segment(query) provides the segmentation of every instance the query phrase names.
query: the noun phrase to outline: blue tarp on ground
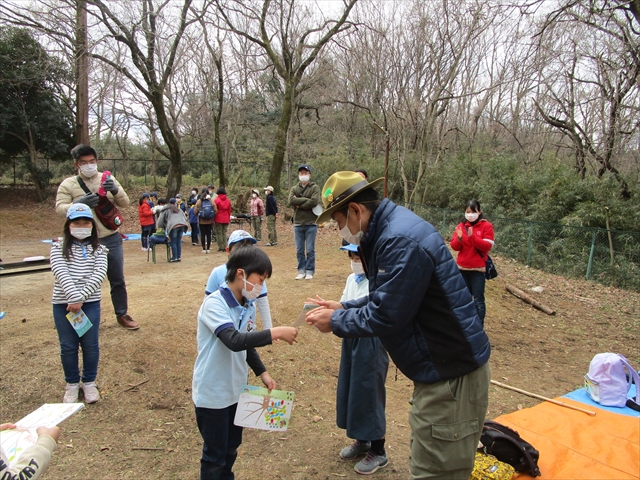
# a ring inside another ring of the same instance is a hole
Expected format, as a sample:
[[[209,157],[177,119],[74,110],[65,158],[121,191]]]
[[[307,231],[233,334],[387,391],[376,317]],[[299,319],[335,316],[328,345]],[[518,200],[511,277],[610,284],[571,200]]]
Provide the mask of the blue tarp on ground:
[[[627,407],[622,408],[616,407],[611,407],[603,406],[591,400],[584,388],[580,388],[563,396],[562,398],[566,398],[580,402],[592,407],[598,408],[615,413],[636,417],[640,417],[640,412],[635,411]],[[630,390],[627,396],[631,398],[635,397],[636,386],[632,384]]]

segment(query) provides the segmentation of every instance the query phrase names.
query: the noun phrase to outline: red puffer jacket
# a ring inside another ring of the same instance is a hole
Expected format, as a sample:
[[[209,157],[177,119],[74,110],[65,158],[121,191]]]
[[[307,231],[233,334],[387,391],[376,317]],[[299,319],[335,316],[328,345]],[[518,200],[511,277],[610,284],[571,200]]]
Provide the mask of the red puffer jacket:
[[[463,268],[484,268],[487,254],[494,244],[494,230],[492,224],[484,219],[480,219],[473,227],[469,221],[457,225],[463,231],[462,240],[459,241],[455,231],[451,240],[451,246],[454,250],[459,252],[457,259],[457,264]],[[467,234],[471,228],[472,235]]]
[[[149,226],[155,224],[155,217],[153,212],[149,206],[148,202],[145,199],[138,208],[140,225],[144,227],[145,226]]]
[[[219,194],[214,200],[217,207],[217,212],[214,219],[215,223],[226,224],[230,224],[230,219],[232,208],[231,204],[229,200],[225,194]]]

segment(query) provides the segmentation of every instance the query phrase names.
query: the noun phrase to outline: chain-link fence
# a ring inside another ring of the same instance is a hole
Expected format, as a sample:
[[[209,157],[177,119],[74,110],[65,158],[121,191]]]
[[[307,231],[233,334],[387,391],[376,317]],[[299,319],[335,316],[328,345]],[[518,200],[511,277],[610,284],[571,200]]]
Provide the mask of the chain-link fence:
[[[550,273],[596,281],[604,284],[632,290],[640,291],[640,232],[609,230],[599,228],[572,226],[506,218],[490,217],[495,231],[495,245],[492,250],[495,254],[512,258],[527,265]],[[461,220],[461,212],[415,204],[411,204],[409,208],[439,229],[446,241],[450,240],[457,225]]]

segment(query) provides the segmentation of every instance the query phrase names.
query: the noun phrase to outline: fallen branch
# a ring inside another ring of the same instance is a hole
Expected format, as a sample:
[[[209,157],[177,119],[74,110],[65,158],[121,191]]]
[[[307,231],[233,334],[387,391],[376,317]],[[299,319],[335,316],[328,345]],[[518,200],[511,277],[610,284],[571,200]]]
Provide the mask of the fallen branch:
[[[131,386],[128,388],[123,390],[122,393],[130,391],[148,382],[151,379],[147,379],[143,381]]]
[[[166,449],[164,448],[146,447],[132,447],[132,450],[154,451],[163,451]]]
[[[500,387],[514,391],[534,398],[539,399],[561,406],[579,411],[587,414],[591,416],[595,416],[596,412],[580,408],[563,402],[539,395],[514,387],[505,384],[491,379],[491,383]]]
[[[540,310],[549,315],[555,315],[556,311],[549,307],[535,300],[521,290],[509,284],[506,284],[505,287],[506,290],[515,296],[528,303]]]

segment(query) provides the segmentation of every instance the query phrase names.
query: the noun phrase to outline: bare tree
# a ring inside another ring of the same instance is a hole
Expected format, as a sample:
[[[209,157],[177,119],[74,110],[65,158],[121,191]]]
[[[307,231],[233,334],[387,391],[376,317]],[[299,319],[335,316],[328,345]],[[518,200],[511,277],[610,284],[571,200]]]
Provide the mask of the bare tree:
[[[631,195],[626,181],[614,164],[615,156],[624,151],[624,138],[638,132],[637,107],[640,96],[639,88],[640,76],[640,38],[633,31],[634,17],[630,18],[622,13],[620,4],[615,2],[574,1],[547,15],[539,30],[539,48],[546,53],[547,65],[541,89],[543,97],[535,104],[543,120],[567,136],[573,145],[576,159],[575,166],[577,173],[584,179],[588,160],[594,161],[597,176],[601,177],[606,173],[611,174],[619,184],[622,197],[626,199]]]
[[[178,12],[168,12],[169,1],[156,6],[152,0],[144,0],[138,3],[123,5],[115,10],[101,0],[87,0],[87,6],[96,8],[89,8],[89,14],[98,20],[108,31],[107,39],[114,40],[127,48],[137,74],[126,65],[117,62],[109,56],[108,49],[101,53],[92,52],[92,56],[104,62],[120,72],[144,95],[153,107],[158,128],[168,150],[165,154],[171,162],[167,180],[167,196],[173,196],[179,192],[182,179],[182,152],[179,138],[175,130],[175,122],[171,121],[167,106],[167,88],[174,70],[179,47],[187,28],[193,23],[199,20],[201,14],[195,14],[191,8],[192,0],[184,0]],[[208,7],[207,1],[202,6],[203,12]]]
[[[338,19],[321,19],[316,26],[306,28],[313,17],[313,12],[300,6],[295,0],[262,0],[264,1],[215,0],[218,11],[224,20],[228,29],[258,45],[262,48],[274,66],[275,70],[284,83],[284,92],[282,102],[282,111],[276,135],[274,151],[268,182],[279,192],[281,173],[287,146],[287,134],[291,120],[293,108],[300,91],[300,85],[307,69],[315,60],[323,48],[333,37],[351,26],[347,19],[357,0],[344,0],[344,7]],[[241,29],[239,17],[251,20],[247,28]]]

